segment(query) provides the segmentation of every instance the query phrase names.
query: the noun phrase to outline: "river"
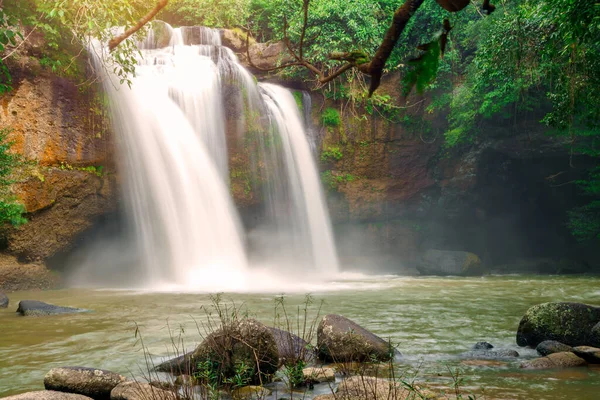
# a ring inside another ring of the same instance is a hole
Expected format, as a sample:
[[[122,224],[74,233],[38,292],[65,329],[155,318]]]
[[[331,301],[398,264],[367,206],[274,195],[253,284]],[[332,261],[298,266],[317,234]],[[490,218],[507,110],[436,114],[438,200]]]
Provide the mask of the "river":
[[[515,336],[520,318],[531,305],[551,301],[569,301],[600,305],[600,277],[582,276],[492,276],[480,278],[447,278],[380,276],[331,282],[324,286],[311,288],[313,303],[310,319],[315,317],[318,304],[322,301],[321,315],[338,312],[380,335],[393,341],[403,355],[399,365],[417,376],[417,381],[430,380],[435,385],[451,385],[450,372],[459,369],[465,392],[485,393],[486,399],[596,399],[600,390],[600,368],[588,367],[574,369],[537,372],[519,370],[521,360],[536,356],[535,350],[516,347]],[[211,295],[190,293],[162,293],[118,290],[64,289],[53,291],[19,292],[9,294],[11,303],[8,309],[0,310],[0,397],[43,388],[43,377],[50,368],[58,366],[87,366],[111,370],[130,376],[139,376],[145,367],[143,350],[136,329],[141,333],[145,347],[156,363],[170,352],[170,337],[181,334],[190,349],[201,340],[197,329],[206,319],[205,307],[211,307]],[[252,294],[222,294],[222,304],[230,307],[232,302],[248,310],[249,315],[273,326],[275,302],[280,293],[256,293]],[[498,347],[518,350],[521,355],[518,360],[483,366],[470,365],[458,356],[482,339]],[[39,300],[54,304],[92,309],[91,313],[43,317],[19,317],[15,312],[18,302],[24,299]],[[305,292],[285,295],[286,306],[292,315],[305,298]]]

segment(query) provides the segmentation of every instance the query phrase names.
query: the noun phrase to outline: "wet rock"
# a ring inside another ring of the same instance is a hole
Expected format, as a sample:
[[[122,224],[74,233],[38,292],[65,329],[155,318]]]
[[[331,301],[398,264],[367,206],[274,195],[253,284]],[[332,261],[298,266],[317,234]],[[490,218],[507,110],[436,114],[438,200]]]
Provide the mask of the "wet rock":
[[[476,350],[463,353],[461,355],[462,358],[483,360],[487,360],[508,359],[512,358],[519,357],[519,353],[517,351],[508,349],[498,349],[496,350]]]
[[[465,276],[478,276],[483,274],[480,258],[475,254],[463,251],[428,250],[421,258],[416,267],[421,275],[433,275],[446,276],[450,275]]]
[[[271,391],[263,387],[259,386],[246,386],[237,389],[233,391],[232,396],[233,400],[255,400],[264,399],[271,394]]]
[[[79,394],[97,399],[109,399],[111,391],[118,385],[126,380],[125,376],[109,371],[84,367],[61,367],[51,369],[44,378],[44,385],[47,390],[54,390],[63,392]]]
[[[7,308],[9,304],[9,299],[1,290],[0,292],[0,308]]]
[[[195,351],[192,351],[185,354],[166,361],[154,367],[154,371],[160,372],[169,373],[176,376],[183,375],[190,375],[195,369],[192,356]]]
[[[147,383],[128,381],[126,382],[122,382],[113,389],[110,394],[110,400],[177,400],[177,395],[173,392],[164,390],[154,387]]]
[[[472,348],[472,350],[488,350],[493,348],[495,346],[487,342],[483,341],[481,342],[477,342]]]
[[[572,347],[564,344],[557,341],[551,340],[547,340],[537,344],[536,351],[543,356],[546,356],[550,354],[561,352],[572,352]]]
[[[21,300],[16,312],[24,316],[42,316],[62,314],[76,313],[89,312],[89,310],[77,308],[57,306],[46,303],[40,301],[30,300]]]
[[[600,308],[580,303],[573,303],[564,302],[560,303],[545,303],[534,306],[527,310],[519,325],[516,339],[519,346],[535,347],[540,343],[546,340],[554,340],[571,346],[590,345],[600,345],[600,343],[595,343],[592,333],[592,329],[600,320]]]
[[[66,393],[57,391],[47,390],[41,391],[34,391],[12,396],[4,397],[3,400],[93,400],[89,397],[72,393]]]
[[[600,322],[598,322],[592,329],[590,335],[591,339],[590,343],[594,343],[592,344],[597,345],[600,343]]]
[[[587,362],[593,364],[600,364],[600,348],[593,347],[587,346],[579,346],[572,349],[573,353],[582,358]]]
[[[389,400],[401,400],[409,398],[411,394],[408,390],[404,389],[401,384],[380,378],[361,376],[355,376],[346,379],[339,384],[335,396],[336,399],[352,400],[366,399]]]
[[[289,362],[295,362],[298,360],[302,360],[306,363],[310,363],[314,361],[316,357],[316,352],[307,341],[292,333],[275,327],[269,327],[273,335],[278,348],[280,360],[280,366]]]
[[[331,382],[335,381],[335,370],[332,368],[322,367],[318,368],[314,368],[303,368],[303,375],[306,382],[315,383]]]
[[[372,360],[385,361],[390,360],[396,354],[394,350],[388,342],[352,321],[340,315],[330,314],[324,317],[320,323],[317,330],[317,345],[320,358],[325,361],[337,362],[358,361]]]
[[[278,348],[271,330],[257,320],[248,318],[231,323],[208,335],[195,351],[192,357],[193,366],[206,361],[218,364],[225,378],[232,378],[236,373],[236,365],[242,362],[249,368],[247,373],[252,385],[267,381],[269,376],[273,375],[277,370],[279,365],[279,357]]]
[[[16,257],[6,254],[0,254],[0,290],[4,290],[8,292],[13,291],[19,291],[41,289],[43,290],[57,288],[60,284],[60,278],[56,273],[51,271],[42,263],[22,263],[18,261]]]
[[[564,368],[568,368],[586,365],[586,361],[571,352],[560,352],[551,354],[545,357],[525,361],[521,363],[520,368],[527,369],[545,369]]]

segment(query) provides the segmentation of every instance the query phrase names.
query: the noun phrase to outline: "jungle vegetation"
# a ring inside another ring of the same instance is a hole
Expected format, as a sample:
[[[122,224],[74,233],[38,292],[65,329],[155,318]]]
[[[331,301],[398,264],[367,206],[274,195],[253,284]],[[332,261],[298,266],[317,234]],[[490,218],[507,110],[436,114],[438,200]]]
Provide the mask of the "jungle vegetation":
[[[112,55],[105,63],[126,81],[134,74],[137,54],[134,41],[127,39],[129,33],[143,34],[147,22],[156,17],[175,25],[202,25],[221,28],[240,28],[261,42],[284,40],[293,60],[282,67],[280,73],[302,78],[315,88],[326,91],[334,79],[342,96],[364,99],[378,96],[377,89],[382,76],[396,73],[402,75],[401,94],[429,92],[433,99],[429,111],[447,113],[449,124],[444,135],[447,147],[466,145],[486,134],[480,129],[482,121],[497,116],[516,119],[524,110],[541,109],[545,115],[539,121],[546,126],[548,135],[564,136],[565,150],[572,155],[583,155],[600,160],[600,2],[596,0],[498,0],[492,4],[487,0],[215,0],[161,0],[153,4],[140,0],[0,0],[0,95],[11,89],[11,76],[5,62],[34,29],[43,33],[48,44],[47,65],[65,75],[74,67],[72,42],[85,44],[92,37],[111,43]],[[573,183],[588,196],[589,202],[569,212],[571,232],[581,241],[600,240],[600,163],[588,170],[587,178]],[[347,89],[357,80],[363,83],[359,91]],[[125,35],[116,35],[114,27],[126,27]],[[385,103],[396,100],[381,96],[377,100]]]

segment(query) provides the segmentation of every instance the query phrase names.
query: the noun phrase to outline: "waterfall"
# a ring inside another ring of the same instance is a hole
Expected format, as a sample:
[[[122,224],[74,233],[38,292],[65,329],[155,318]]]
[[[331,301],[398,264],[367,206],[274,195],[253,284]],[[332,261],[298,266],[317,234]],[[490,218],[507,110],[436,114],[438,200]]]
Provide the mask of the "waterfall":
[[[285,209],[278,208],[283,213],[277,216],[277,222],[291,233],[295,249],[288,256],[301,261],[305,265],[300,272],[307,273],[307,265],[312,267],[313,271],[328,276],[333,276],[338,270],[338,261],[329,217],[319,176],[303,126],[304,125],[295,100],[289,91],[277,85],[263,83],[259,85],[263,92],[263,98],[267,106],[276,132],[281,138],[279,149],[284,160],[285,174],[279,176],[279,180],[272,186],[275,198],[280,201],[285,196]]]
[[[338,268],[336,251],[319,178],[297,105],[289,91],[271,84],[256,84],[254,77],[240,64],[231,49],[223,47],[218,30],[196,27],[171,28],[167,23],[155,22],[144,40],[138,44],[141,54],[130,88],[104,69],[103,85],[110,101],[113,126],[118,138],[124,190],[130,224],[142,259],[136,284],[152,289],[181,288],[210,291],[231,290],[254,290],[262,285],[256,280],[276,282],[289,281],[292,274],[313,280],[315,276],[306,276],[307,269],[318,273],[320,278],[332,277]],[[253,165],[266,169],[267,184],[254,187],[265,202],[265,221],[281,240],[263,243],[262,253],[273,256],[257,265],[249,264],[244,231],[229,191],[229,149],[250,152],[235,141],[246,142],[251,129],[259,144],[251,157]],[[239,106],[244,110],[237,126],[238,136],[227,135],[226,122],[230,120],[232,111],[224,102],[224,87],[236,87]],[[282,262],[275,254],[281,254],[287,262]],[[280,288],[280,283],[273,283],[272,288]]]

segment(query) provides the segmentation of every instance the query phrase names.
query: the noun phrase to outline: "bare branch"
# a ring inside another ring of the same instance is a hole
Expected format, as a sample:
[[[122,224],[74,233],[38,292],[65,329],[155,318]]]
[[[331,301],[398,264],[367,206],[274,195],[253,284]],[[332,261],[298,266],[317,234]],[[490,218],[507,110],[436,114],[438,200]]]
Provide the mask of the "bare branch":
[[[158,2],[154,8],[145,16],[137,22],[137,24],[132,27],[128,29],[122,34],[114,38],[109,41],[109,50],[111,51],[119,45],[119,44],[138,31],[146,24],[151,20],[168,4],[168,0],[158,0]]]

